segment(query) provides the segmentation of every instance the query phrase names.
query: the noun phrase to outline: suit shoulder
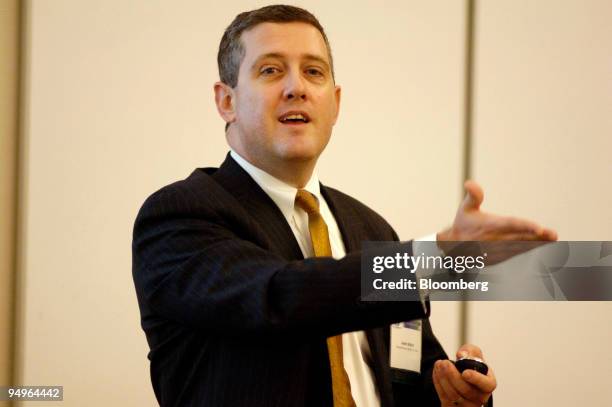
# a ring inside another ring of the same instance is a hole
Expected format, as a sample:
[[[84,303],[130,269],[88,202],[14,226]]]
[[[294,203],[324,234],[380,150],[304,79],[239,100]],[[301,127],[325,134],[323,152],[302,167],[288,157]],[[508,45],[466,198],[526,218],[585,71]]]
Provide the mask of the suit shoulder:
[[[214,204],[214,197],[219,197],[223,192],[222,188],[216,183],[210,175],[216,169],[210,168],[198,168],[191,173],[187,178],[174,182],[163,187],[152,193],[144,202],[139,211],[139,217],[145,213],[162,211],[183,210],[201,209]]]

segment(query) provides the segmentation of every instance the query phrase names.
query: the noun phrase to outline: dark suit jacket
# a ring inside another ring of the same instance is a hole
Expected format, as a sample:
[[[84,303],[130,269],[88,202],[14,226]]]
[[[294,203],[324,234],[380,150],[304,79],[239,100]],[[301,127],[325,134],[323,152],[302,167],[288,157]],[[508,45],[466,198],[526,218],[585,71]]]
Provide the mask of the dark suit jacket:
[[[347,256],[339,260],[328,258],[304,258],[290,228],[276,204],[229,155],[220,168],[197,169],[186,179],[162,188],[146,200],[135,222],[133,240],[133,274],[143,327],[150,347],[151,375],[155,394],[161,406],[332,406],[330,373],[325,337],[365,329],[372,354],[371,364],[383,407],[440,405],[430,380],[433,361],[447,358],[432,332],[420,302],[360,302],[360,245],[363,240],[397,240],[397,235],[382,217],[356,200],[332,188],[321,186],[321,190],[336,219],[344,240]],[[423,336],[422,375],[392,370],[389,365],[389,324],[424,317]]]

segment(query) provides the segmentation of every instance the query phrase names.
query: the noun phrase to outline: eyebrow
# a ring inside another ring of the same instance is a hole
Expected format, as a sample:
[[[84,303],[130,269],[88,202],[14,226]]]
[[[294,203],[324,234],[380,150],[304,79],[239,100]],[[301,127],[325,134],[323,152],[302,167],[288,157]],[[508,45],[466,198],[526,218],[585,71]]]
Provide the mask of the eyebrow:
[[[253,71],[256,67],[262,60],[270,58],[282,59],[286,59],[286,56],[282,54],[273,52],[271,53],[267,53],[260,56],[254,61],[251,68]],[[331,69],[330,68],[329,63],[323,58],[317,55],[308,53],[303,55],[302,53],[301,58],[318,62],[324,65],[327,70]]]

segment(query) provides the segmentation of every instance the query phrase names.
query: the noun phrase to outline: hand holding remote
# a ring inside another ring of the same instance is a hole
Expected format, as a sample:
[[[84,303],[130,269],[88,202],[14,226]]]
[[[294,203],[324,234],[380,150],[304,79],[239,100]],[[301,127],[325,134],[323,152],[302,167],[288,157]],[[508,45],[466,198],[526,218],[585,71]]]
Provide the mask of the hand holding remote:
[[[486,376],[488,372],[488,367],[480,358],[467,356],[461,358],[454,362],[453,362],[460,373],[468,369],[474,370]]]
[[[454,362],[450,360],[439,360],[435,362],[432,377],[436,391],[440,400],[442,407],[479,407],[486,405],[497,385],[495,375],[485,362],[480,348],[474,345],[465,344],[457,352],[457,360]]]

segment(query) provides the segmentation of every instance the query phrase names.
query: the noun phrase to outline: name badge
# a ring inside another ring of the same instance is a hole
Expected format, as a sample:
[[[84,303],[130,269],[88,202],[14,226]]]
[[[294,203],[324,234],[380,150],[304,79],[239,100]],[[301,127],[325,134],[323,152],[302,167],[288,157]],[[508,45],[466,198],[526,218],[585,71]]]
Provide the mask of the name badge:
[[[422,323],[421,319],[393,324],[391,325],[390,334],[391,334],[390,361],[391,368],[413,371],[420,374],[422,336],[421,334],[422,328]]]

